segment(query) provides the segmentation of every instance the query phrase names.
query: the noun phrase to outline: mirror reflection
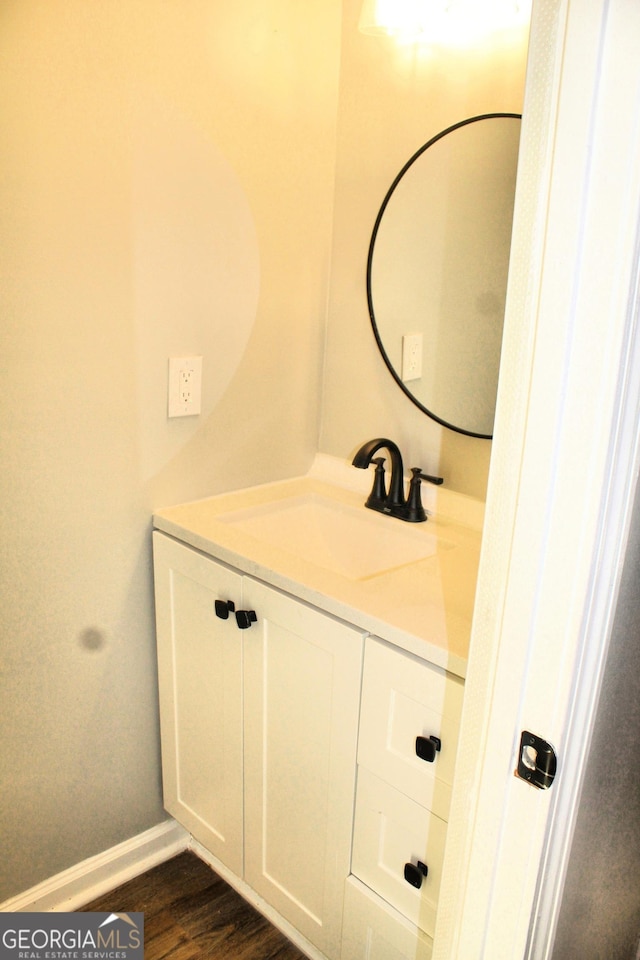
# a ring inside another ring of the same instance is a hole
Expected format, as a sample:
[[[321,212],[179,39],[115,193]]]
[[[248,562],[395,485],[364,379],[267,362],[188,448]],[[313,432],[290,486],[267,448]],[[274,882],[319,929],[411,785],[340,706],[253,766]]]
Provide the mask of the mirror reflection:
[[[492,437],[502,336],[520,128],[520,114],[502,113],[472,117],[448,128],[422,146],[403,167],[387,193],[374,226],[367,266],[367,294],[373,330],[384,360],[401,388],[423,411],[443,425],[470,436]]]

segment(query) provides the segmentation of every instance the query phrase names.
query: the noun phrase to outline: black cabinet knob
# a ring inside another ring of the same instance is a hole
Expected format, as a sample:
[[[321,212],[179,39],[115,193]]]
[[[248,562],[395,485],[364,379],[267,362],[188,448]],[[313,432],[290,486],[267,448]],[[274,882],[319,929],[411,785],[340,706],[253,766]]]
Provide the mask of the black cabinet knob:
[[[235,611],[235,605],[233,601],[227,601],[216,599],[215,602],[215,612],[217,617],[225,620],[229,618],[229,613]]]
[[[238,627],[241,629],[246,629],[250,627],[252,623],[257,622],[257,616],[254,610],[238,610],[235,615]]]
[[[411,885],[418,889],[421,887],[423,880],[428,874],[428,868],[426,864],[420,861],[418,861],[415,865],[410,862],[405,863],[404,870],[404,879]]]
[[[441,750],[441,742],[440,738],[433,736],[428,738],[421,736],[416,736],[415,751],[417,756],[424,761],[432,763],[436,757],[436,753]]]

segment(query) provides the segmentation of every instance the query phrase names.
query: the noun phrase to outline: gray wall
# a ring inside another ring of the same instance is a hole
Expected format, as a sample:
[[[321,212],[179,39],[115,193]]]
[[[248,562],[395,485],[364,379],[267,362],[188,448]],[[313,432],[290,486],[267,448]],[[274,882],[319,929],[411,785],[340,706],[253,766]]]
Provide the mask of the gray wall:
[[[525,30],[516,31],[509,39],[487,36],[468,47],[403,45],[388,37],[364,35],[357,28],[363,0],[342,0],[343,13],[331,279],[327,328],[320,448],[324,452],[345,458],[370,436],[390,436],[400,445],[407,462],[422,466],[427,473],[443,475],[448,488],[484,499],[492,443],[447,430],[426,416],[400,390],[382,361],[371,329],[366,298],[366,263],[371,234],[381,203],[398,172],[420,146],[455,122],[490,111],[522,111],[528,34]]]
[[[160,822],[165,816],[161,801],[149,518],[153,508],[306,471],[317,447],[322,343],[330,251],[340,26],[340,0],[308,0],[299,5],[275,0],[179,0],[3,0],[0,4],[0,319],[0,902]],[[203,355],[203,410],[200,417],[167,420],[167,357]]]
[[[561,960],[635,960],[640,931],[640,778],[639,755],[640,719],[640,492],[637,492],[610,645],[583,787],[552,957]]]

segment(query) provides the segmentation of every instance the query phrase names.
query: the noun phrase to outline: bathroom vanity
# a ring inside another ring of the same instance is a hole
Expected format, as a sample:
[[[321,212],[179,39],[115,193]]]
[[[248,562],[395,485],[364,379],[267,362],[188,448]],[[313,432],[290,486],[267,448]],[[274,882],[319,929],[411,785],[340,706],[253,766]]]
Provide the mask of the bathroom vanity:
[[[430,492],[426,507],[434,514],[426,524],[408,524],[367,511],[354,478],[320,458],[309,476],[261,486],[159,511],[154,518],[154,556],[165,808],[193,835],[215,869],[276,922],[309,956],[349,960],[430,956],[454,768],[480,539],[481,505],[445,491]]]

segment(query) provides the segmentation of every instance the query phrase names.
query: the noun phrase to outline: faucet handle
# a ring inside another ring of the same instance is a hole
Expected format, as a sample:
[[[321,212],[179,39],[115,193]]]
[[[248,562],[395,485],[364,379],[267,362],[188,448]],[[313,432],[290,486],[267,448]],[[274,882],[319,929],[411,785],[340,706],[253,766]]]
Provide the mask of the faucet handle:
[[[385,457],[376,457],[370,461],[376,465],[373,486],[370,494],[365,505],[374,509],[379,509],[386,500],[387,494],[385,478]]]
[[[413,476],[417,476],[422,480],[424,480],[436,485],[440,485],[443,484],[443,478],[424,474],[420,468],[412,468],[412,472]]]
[[[439,485],[443,483],[443,478],[434,477],[429,475],[423,474],[420,468],[411,468],[412,476],[410,482],[406,508],[405,519],[411,522],[423,522],[427,520],[427,515],[421,501],[421,481],[424,480]]]

